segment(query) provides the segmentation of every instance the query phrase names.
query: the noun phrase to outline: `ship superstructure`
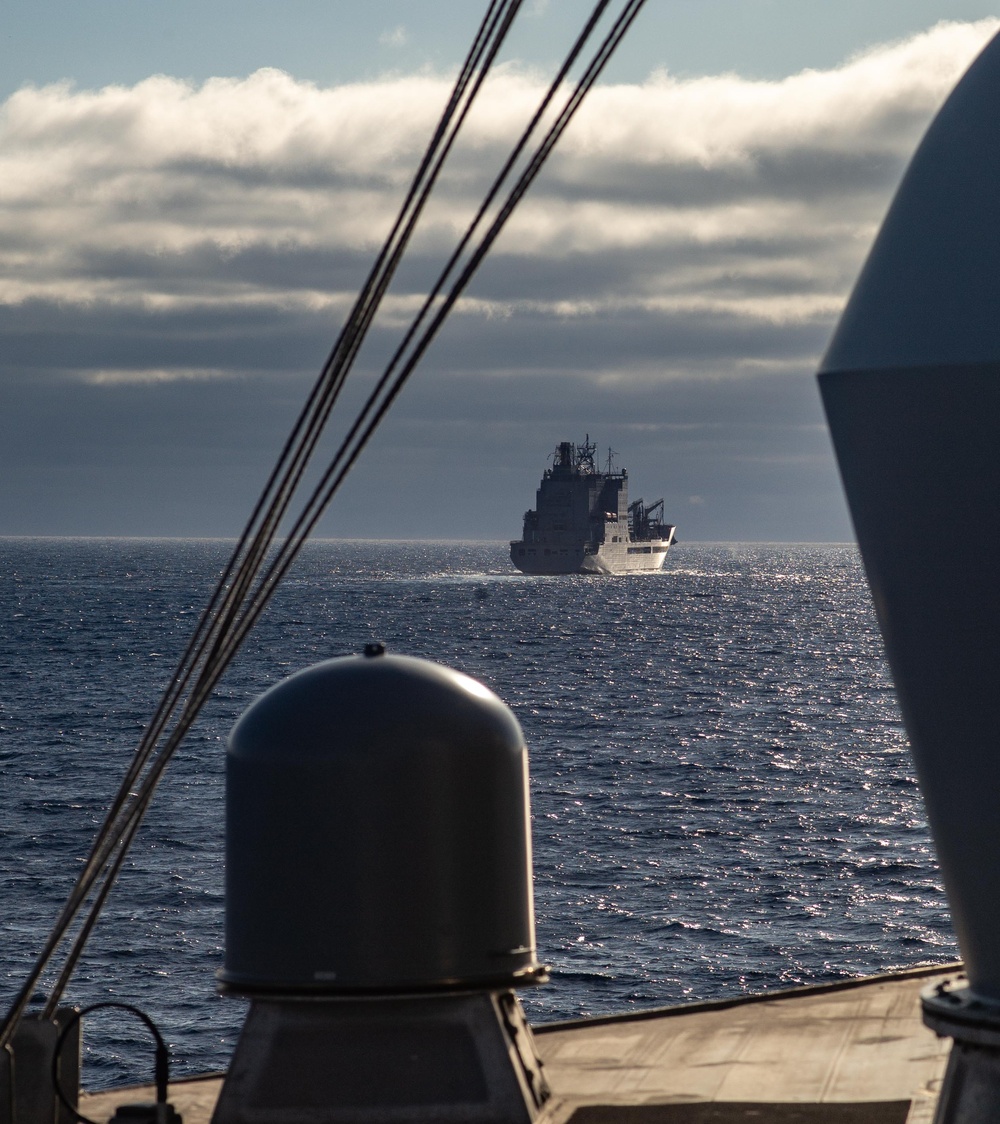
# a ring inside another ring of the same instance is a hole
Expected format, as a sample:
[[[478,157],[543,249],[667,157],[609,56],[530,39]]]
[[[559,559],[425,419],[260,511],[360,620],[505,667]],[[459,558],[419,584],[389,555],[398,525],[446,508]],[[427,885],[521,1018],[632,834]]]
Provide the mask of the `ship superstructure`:
[[[647,506],[641,498],[629,503],[627,469],[616,470],[610,449],[605,472],[595,462],[596,444],[589,441],[589,433],[582,444],[561,441],[554,452],[552,468],[546,469],[536,495],[536,508],[525,512],[522,539],[511,542],[510,554],[513,565],[526,574],[602,573],[615,574],[660,570],[674,537],[675,525],[663,522],[663,499]]]

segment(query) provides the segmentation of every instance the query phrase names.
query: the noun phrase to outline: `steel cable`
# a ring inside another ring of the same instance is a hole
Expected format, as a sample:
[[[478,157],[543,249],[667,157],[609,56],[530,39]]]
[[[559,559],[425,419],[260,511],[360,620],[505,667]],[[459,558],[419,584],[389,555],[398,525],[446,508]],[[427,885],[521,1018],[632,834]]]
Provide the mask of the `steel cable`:
[[[115,847],[126,851],[148,802],[130,791],[152,756],[210,644],[218,652],[218,639],[231,619],[235,593],[245,593],[271,545],[278,522],[316,444],[357,348],[354,340],[366,330],[396,268],[442,164],[441,149],[454,143],[455,131],[447,135],[458,113],[463,122],[468,111],[470,87],[475,98],[523,0],[491,0],[437,127],[394,224],[260,496],[131,761],[80,874],[33,967],[0,1026],[0,1048],[8,1042],[38,982],[102,871],[116,874],[122,862],[107,865]],[[57,985],[46,1008],[57,1005],[61,989]],[[167,743],[171,753],[180,740],[171,736]],[[128,826],[136,810],[139,814],[134,827]],[[85,925],[84,941],[92,926],[92,922]],[[207,695],[198,691],[199,707]],[[107,893],[106,889],[98,896],[101,905]],[[163,771],[157,769],[152,787]]]
[[[0,1029],[0,1045],[7,1042],[39,978],[96,884],[104,877],[47,1003],[46,1014],[55,1011],[167,763],[368,441],[391,406],[638,13],[645,0],[629,0],[467,262],[422,335],[417,334],[471,240],[610,1],[601,0],[494,183],[365,404],[283,542],[265,569],[276,535],[342,387],[451,148],[522,1],[493,0],[396,221],[296,423],[151,721],[79,878],[30,977]],[[162,741],[171,717],[179,710],[176,723]]]

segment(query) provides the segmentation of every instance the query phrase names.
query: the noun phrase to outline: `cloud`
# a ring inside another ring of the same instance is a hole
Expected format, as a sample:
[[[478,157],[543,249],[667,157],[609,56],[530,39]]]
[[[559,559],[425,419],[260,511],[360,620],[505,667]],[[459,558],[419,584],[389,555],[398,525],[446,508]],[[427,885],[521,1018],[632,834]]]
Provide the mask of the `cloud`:
[[[408,40],[408,35],[406,29],[403,25],[398,25],[394,27],[386,30],[379,35],[379,45],[395,48],[399,48],[405,45]]]
[[[749,81],[734,75],[682,80],[660,72],[640,84],[597,87],[485,264],[429,357],[425,378],[446,418],[457,392],[475,403],[508,400],[514,381],[534,404],[538,432],[566,431],[565,387],[595,408],[617,410],[607,425],[635,426],[657,391],[689,382],[775,385],[809,377],[901,172],[930,116],[999,22],[942,23],[923,34],[867,52],[829,71],[805,71],[780,81]],[[80,91],[67,84],[23,88],[0,105],[0,386],[81,387],[73,394],[129,394],[133,406],[176,381],[175,417],[183,417],[183,395],[244,378],[268,380],[267,401],[318,368],[396,210],[450,88],[447,79],[427,73],[322,89],[272,69],[242,79],[218,78],[196,85],[160,75],[131,86]],[[396,282],[362,367],[369,371],[387,352],[540,96],[539,78],[509,65],[492,76]],[[818,408],[802,407],[785,429],[787,450],[820,423]],[[682,496],[700,496],[699,513],[711,509],[711,490],[690,479]],[[733,406],[723,403],[703,425],[731,424]],[[415,425],[418,394],[398,424]]]
[[[0,301],[11,306],[32,298],[86,304],[124,302],[152,309],[181,300],[208,306],[335,300],[345,290],[311,270],[308,287],[280,275],[282,258],[368,254],[383,236],[448,91],[447,81],[424,75],[325,89],[264,69],[245,79],[213,79],[197,87],[162,76],[131,86],[79,92],[66,85],[21,89],[0,110]],[[782,245],[790,290],[821,269],[831,295],[844,293],[844,238],[853,268],[891,187],[927,120],[996,22],[945,24],[912,39],[862,56],[831,72],[807,71],[779,82],[745,81],[733,75],[682,81],[660,73],[641,85],[597,88],[557,151],[495,255],[564,259],[576,255],[663,251],[655,288],[699,289],[714,277],[758,276],[769,246]],[[440,187],[443,201],[430,215],[418,249],[430,256],[453,237],[539,96],[538,80],[509,68],[496,74]],[[670,257],[697,250],[705,253],[693,278],[687,259],[677,273]],[[254,255],[262,267],[254,279],[237,272]],[[115,257],[131,266],[125,273],[114,270]]]

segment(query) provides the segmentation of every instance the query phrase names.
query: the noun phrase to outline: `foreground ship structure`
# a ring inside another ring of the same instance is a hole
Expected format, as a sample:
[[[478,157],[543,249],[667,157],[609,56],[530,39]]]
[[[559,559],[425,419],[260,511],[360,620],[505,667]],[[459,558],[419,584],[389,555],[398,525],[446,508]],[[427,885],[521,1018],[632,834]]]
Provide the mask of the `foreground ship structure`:
[[[627,469],[615,470],[610,449],[605,472],[600,470],[595,462],[596,444],[589,441],[589,433],[583,443],[560,442],[555,451],[552,468],[546,469],[537,492],[535,509],[525,512],[522,539],[511,542],[510,555],[513,564],[524,573],[538,575],[581,573],[622,574],[660,570],[674,537],[675,526],[662,521],[663,499],[647,506],[641,498],[629,503]]]
[[[1000,1121],[1000,759],[996,727],[999,644],[1000,465],[1000,36],[983,53],[941,111],[912,163],[823,363],[820,387],[902,708],[967,974],[950,980],[936,968],[798,991],[547,1026],[538,1051],[512,990],[545,975],[535,959],[526,756],[517,720],[486,687],[456,673],[368,648],[364,660],[331,661],[274,687],[241,721],[231,743],[226,969],[222,981],[255,1003],[213,1116],[216,1124],[440,1124],[591,1124],[664,1121],[844,1124],[930,1124],[993,1124]],[[511,557],[527,573],[658,569],[674,535],[641,501],[628,504],[626,472],[598,472],[589,438],[581,447],[561,443]],[[0,1124],[73,1124],[77,1111],[56,1109],[52,1076],[64,1081],[60,1013],[16,1009],[9,1042],[0,1036]],[[157,1103],[122,1106],[116,1121],[177,1121],[166,1101],[166,1068],[157,1058]],[[915,550],[913,532],[929,515],[950,520],[947,550]],[[182,1093],[208,1084],[184,1120],[203,1124],[219,1090],[219,1080],[187,1083]],[[942,1081],[943,1044],[930,1033],[955,1040]],[[917,989],[923,985],[923,1031],[916,1024]]]

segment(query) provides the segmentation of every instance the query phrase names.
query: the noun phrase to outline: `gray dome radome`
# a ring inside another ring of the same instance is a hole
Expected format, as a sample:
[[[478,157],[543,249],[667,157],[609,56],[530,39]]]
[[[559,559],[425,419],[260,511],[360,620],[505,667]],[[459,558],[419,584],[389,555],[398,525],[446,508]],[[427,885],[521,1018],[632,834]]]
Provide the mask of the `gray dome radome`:
[[[535,971],[526,749],[520,728],[510,709],[488,689],[467,676],[421,659],[376,654],[330,660],[294,675],[259,697],[232,729],[227,756],[226,955],[221,981],[236,989],[291,991],[391,991],[483,983],[512,984]]]
[[[996,1052],[989,1064],[1000,1074],[1000,855],[997,806],[1000,772],[996,727],[1000,601],[997,592],[997,560],[1000,556],[1000,86],[999,35],[980,54],[933,121],[903,180],[831,343],[819,378],[825,410],[909,739],[972,998],[994,1011]],[[984,1041],[975,1028],[969,1040],[977,1051]],[[939,1109],[937,1120],[968,1119]],[[1000,1119],[1000,1081],[995,1101]]]

